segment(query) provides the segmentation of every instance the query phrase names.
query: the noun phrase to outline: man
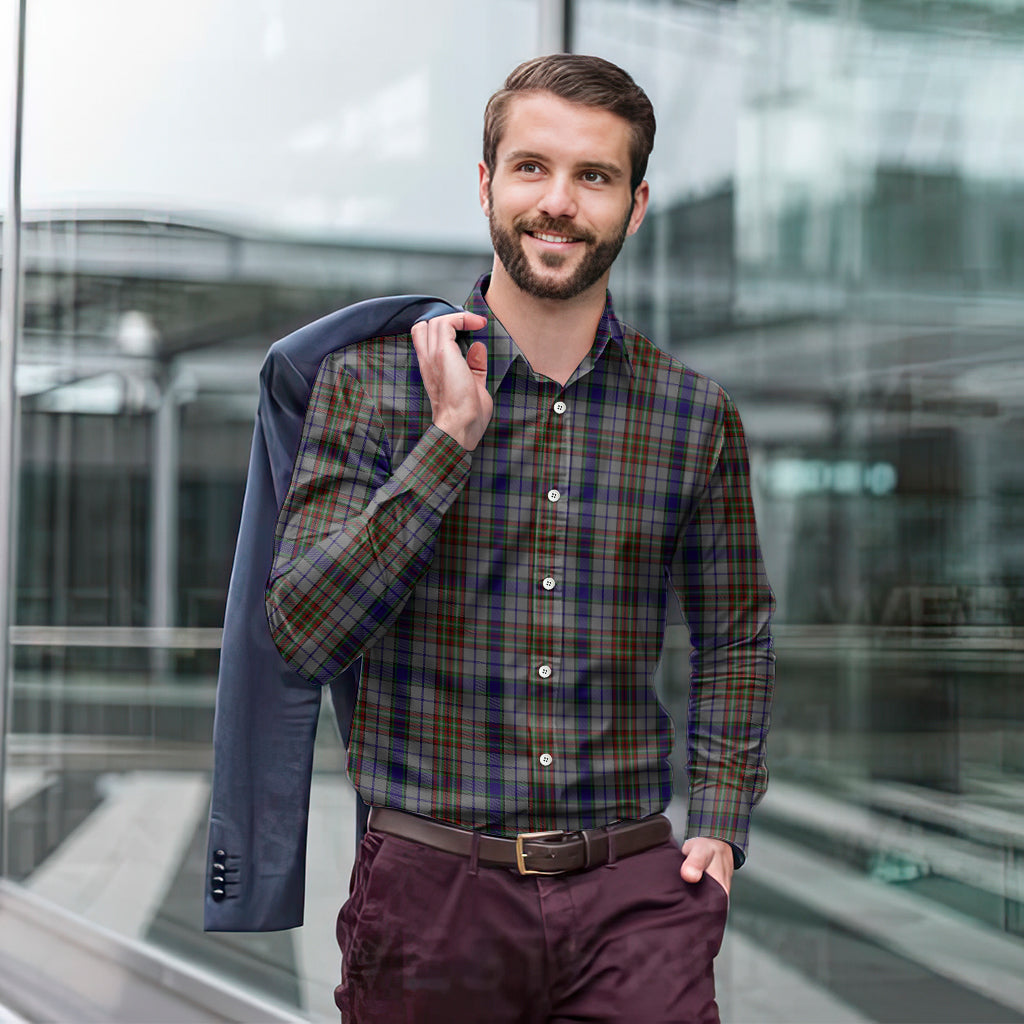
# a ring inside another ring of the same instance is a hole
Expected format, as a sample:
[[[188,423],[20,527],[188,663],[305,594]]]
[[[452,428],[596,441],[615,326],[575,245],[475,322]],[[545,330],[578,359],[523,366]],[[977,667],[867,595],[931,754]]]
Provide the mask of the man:
[[[726,394],[616,319],[605,286],[622,241],[642,224],[650,195],[644,176],[655,129],[650,101],[625,72],[600,58],[557,54],[520,65],[488,104],[478,190],[495,249],[494,263],[460,312],[417,323],[409,337],[374,338],[326,358],[314,386],[291,486],[280,516],[267,604],[272,633],[284,658],[310,680],[325,682],[361,655],[363,668],[349,749],[349,777],[373,810],[337,927],[344,969],[336,1000],[347,1022],[717,1021],[712,970],[724,926],[732,871],[744,856],[750,810],[761,796],[773,663],[769,624],[772,600],[757,547],[741,425]],[[662,814],[671,797],[672,722],[652,690],[671,595],[681,603],[695,646],[689,720],[689,836],[680,851]]]

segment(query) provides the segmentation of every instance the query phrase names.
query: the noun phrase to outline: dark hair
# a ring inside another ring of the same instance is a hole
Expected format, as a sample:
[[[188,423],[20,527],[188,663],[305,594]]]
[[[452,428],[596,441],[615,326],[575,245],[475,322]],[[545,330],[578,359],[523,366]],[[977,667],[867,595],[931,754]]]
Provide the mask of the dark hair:
[[[567,101],[608,110],[628,121],[631,131],[631,191],[635,190],[644,178],[656,128],[654,112],[649,98],[628,73],[611,62],[595,56],[560,53],[534,58],[521,64],[508,75],[503,87],[490,97],[484,114],[483,159],[489,174],[493,177],[498,146],[506,125],[510,101],[516,94],[547,91]]]

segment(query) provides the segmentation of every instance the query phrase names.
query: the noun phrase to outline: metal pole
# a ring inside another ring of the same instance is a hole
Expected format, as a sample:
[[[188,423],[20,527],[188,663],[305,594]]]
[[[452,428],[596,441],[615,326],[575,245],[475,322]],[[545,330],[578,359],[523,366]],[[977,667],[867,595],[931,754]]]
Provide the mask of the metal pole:
[[[152,418],[152,478],[150,491],[152,499],[150,557],[150,595],[149,626],[157,628],[168,628],[175,625],[175,602],[177,590],[178,526],[179,426],[180,409],[178,389],[173,361],[158,368],[155,375],[160,391],[160,403]],[[170,664],[168,651],[157,647],[152,653],[151,666],[158,675],[166,673]]]
[[[0,282],[0,875],[7,875],[8,833],[5,795],[7,750],[7,735],[10,725],[10,679],[11,659],[10,628],[12,621],[14,521],[16,516],[15,501],[17,398],[15,379],[16,350],[20,324],[21,232],[21,157],[26,8],[27,0],[18,0],[16,7],[16,51],[12,125],[10,181],[8,208],[4,220],[2,278]]]
[[[568,52],[570,20],[569,9],[569,0],[538,0],[538,54]]]

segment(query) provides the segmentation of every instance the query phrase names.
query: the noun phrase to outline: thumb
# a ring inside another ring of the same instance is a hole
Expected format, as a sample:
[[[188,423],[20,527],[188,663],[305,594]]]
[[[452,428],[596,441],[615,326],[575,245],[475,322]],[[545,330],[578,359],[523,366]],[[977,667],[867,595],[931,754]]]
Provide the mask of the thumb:
[[[481,374],[486,375],[487,365],[487,350],[485,345],[481,342],[477,341],[472,344],[469,349],[466,356],[467,362],[471,370],[476,374]]]
[[[710,862],[711,858],[705,851],[686,850],[690,844],[688,840],[683,846],[682,851],[684,855],[684,859],[680,872],[684,880],[691,882],[699,881]]]

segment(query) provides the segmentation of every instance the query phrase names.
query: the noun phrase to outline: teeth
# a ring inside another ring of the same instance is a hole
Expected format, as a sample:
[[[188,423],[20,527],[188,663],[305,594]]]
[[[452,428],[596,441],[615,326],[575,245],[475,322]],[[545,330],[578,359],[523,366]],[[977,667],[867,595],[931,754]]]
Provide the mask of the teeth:
[[[541,240],[556,243],[561,243],[574,241],[570,237],[564,236],[541,233],[534,233],[534,236]]]

